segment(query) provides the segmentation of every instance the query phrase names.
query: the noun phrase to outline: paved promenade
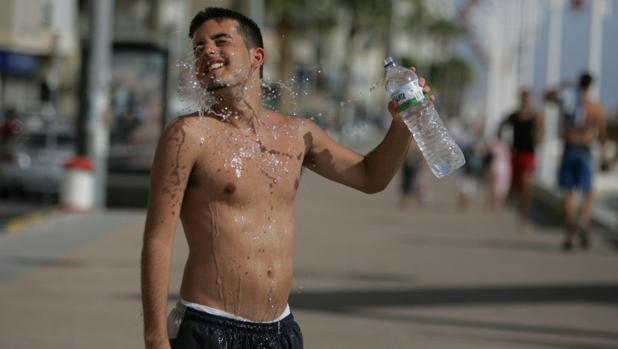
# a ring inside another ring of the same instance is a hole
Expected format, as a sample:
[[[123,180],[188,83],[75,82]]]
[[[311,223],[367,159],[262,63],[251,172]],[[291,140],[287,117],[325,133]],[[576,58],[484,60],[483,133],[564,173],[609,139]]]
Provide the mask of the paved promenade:
[[[609,239],[599,234],[593,236],[591,250],[565,253],[559,249],[562,236],[559,227],[548,224],[534,226],[526,233],[513,229],[513,212],[492,213],[483,208],[481,199],[477,199],[465,213],[455,209],[452,178],[432,182],[433,193],[428,207],[404,212],[397,209],[396,184],[381,194],[370,196],[336,185],[307,172],[304,176],[297,201],[296,275],[290,304],[304,332],[306,348],[372,348],[471,349],[534,348],[601,349],[618,348],[618,251]],[[88,215],[52,214],[13,233],[0,233],[0,349],[141,348],[141,316],[139,288],[139,255],[145,211],[111,211]],[[171,298],[175,300],[186,253],[184,238],[178,233],[172,265]]]

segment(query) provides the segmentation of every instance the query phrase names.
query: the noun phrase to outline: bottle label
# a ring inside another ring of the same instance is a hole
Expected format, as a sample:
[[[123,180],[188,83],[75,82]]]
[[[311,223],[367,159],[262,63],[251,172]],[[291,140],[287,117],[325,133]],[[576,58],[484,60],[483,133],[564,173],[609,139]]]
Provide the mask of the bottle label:
[[[391,98],[397,102],[397,112],[400,112],[410,107],[415,106],[419,104],[427,98],[427,97],[423,92],[422,88],[419,84],[418,80],[414,80],[398,88],[396,91],[391,94]]]

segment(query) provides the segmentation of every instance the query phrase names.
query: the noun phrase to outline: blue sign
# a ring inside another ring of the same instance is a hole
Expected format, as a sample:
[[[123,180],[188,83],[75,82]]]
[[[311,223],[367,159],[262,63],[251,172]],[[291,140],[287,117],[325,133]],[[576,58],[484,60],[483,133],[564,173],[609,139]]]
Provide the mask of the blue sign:
[[[38,74],[39,68],[39,60],[38,56],[2,50],[0,50],[0,72],[21,75],[34,75]]]

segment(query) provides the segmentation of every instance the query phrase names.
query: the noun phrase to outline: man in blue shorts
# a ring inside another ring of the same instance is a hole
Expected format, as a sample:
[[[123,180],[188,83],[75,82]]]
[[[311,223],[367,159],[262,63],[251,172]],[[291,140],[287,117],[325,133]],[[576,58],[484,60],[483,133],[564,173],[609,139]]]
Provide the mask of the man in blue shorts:
[[[564,149],[559,172],[559,186],[565,190],[564,202],[565,222],[565,239],[563,243],[563,249],[567,251],[573,249],[573,240],[577,235],[582,248],[588,248],[588,227],[590,222],[593,199],[592,181],[593,175],[593,160],[590,148],[598,133],[602,151],[606,142],[606,127],[602,107],[597,103],[591,100],[589,96],[589,89],[593,81],[589,74],[585,73],[580,78],[577,89],[573,92],[572,99],[564,98],[559,100],[564,120]],[[579,189],[584,195],[579,219],[576,223],[576,212],[575,193]],[[602,158],[605,152],[601,151]]]

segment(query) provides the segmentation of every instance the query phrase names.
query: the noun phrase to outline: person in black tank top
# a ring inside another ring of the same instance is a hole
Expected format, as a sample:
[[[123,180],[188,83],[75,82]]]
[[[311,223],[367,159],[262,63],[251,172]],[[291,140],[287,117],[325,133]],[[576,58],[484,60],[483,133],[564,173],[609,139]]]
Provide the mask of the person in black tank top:
[[[526,115],[522,115],[521,111],[517,111],[509,116],[508,121],[513,129],[513,150],[520,152],[530,152],[534,154],[536,142],[536,122],[533,114]]]
[[[532,108],[532,100],[531,96],[527,90],[523,90],[520,95],[520,106],[518,110],[510,114],[500,125],[499,132],[507,125],[511,126],[513,132],[512,147],[512,180],[511,191],[515,193],[518,198],[518,209],[517,224],[523,228],[527,225],[527,221],[532,199],[532,186],[536,164],[535,147],[542,141],[543,129],[543,116]]]

